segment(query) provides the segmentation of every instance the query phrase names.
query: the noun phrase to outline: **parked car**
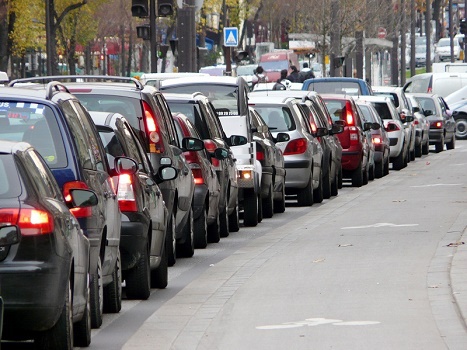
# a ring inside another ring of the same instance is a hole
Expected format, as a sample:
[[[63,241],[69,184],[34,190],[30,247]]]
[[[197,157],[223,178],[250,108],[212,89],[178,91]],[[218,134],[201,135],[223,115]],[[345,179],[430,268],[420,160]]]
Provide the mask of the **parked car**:
[[[193,243],[195,248],[206,248],[209,237],[219,237],[220,223],[220,209],[219,202],[221,195],[221,187],[216,173],[216,169],[211,162],[211,157],[219,161],[226,159],[229,155],[228,149],[216,148],[212,155],[205,149],[197,151],[185,151],[184,155],[188,163],[192,170],[195,180],[195,187],[194,198],[192,203],[195,223]],[[176,127],[179,138],[190,137],[201,139],[201,137],[193,124],[188,117],[180,113],[173,113]],[[192,253],[190,248],[189,253]]]
[[[254,108],[250,107],[250,118],[252,126],[253,139],[256,143],[256,152],[257,160],[261,163],[262,171],[261,182],[262,216],[266,218],[272,217],[274,213],[281,213],[285,211],[285,179],[286,173],[284,165],[284,158],[281,149],[276,146],[275,140],[269,130],[268,126],[259,114]]]
[[[403,88],[406,93],[432,93],[445,97],[467,85],[467,73],[447,72],[441,72],[437,73],[425,73],[417,74],[407,80],[407,81]]]
[[[194,223],[198,230],[207,231],[200,234],[202,236],[207,235],[208,241],[214,243],[219,242],[220,237],[227,237],[230,232],[236,232],[240,229],[239,216],[238,189],[237,169],[234,155],[229,145],[236,145],[241,137],[237,135],[226,136],[214,107],[207,97],[201,93],[185,94],[175,94],[168,92],[163,93],[172,111],[181,113],[188,117],[195,126],[203,141],[206,149],[210,156],[211,163],[214,166],[221,189],[219,201],[219,229],[214,225],[218,222],[216,218],[209,218],[201,212],[195,210],[194,217]],[[215,152],[217,148],[228,149],[228,155],[225,159],[220,160],[215,157]]]
[[[121,220],[118,202],[109,173],[109,167],[103,146],[91,117],[77,98],[70,94],[66,87],[57,82],[50,82],[44,87],[40,85],[32,85],[28,88],[14,87],[3,87],[0,101],[2,113],[8,118],[3,119],[2,124],[9,124],[0,130],[0,139],[29,142],[38,151],[45,160],[56,180],[68,204],[70,191],[76,188],[89,189],[95,192],[98,198],[98,206],[71,209],[90,242],[91,300],[91,319],[93,328],[98,328],[102,323],[102,312],[118,312],[121,308],[122,289],[121,270],[121,261],[119,248],[121,228]],[[126,163],[122,158],[121,173],[131,172],[132,168],[123,168]],[[16,85],[15,80],[9,84]]]
[[[368,83],[363,79],[344,77],[328,77],[324,78],[315,78],[304,80],[302,90],[315,91],[320,94],[340,94],[360,96],[361,95],[373,95],[372,89]]]
[[[422,109],[430,124],[429,135],[429,141],[430,145],[435,145],[436,152],[440,152],[444,150],[444,144],[448,150],[455,148],[455,143],[456,139],[455,135],[456,123],[453,117],[448,111],[447,106],[444,101],[443,98],[435,94],[419,94],[417,93],[413,95],[419,102]]]
[[[451,60],[451,39],[449,38],[442,38],[436,43],[435,52],[435,56],[438,57],[440,61],[449,60]],[[460,56],[461,48],[458,40],[453,40],[453,50],[454,60],[459,60]]]
[[[90,115],[95,123],[106,152],[110,167],[110,172],[116,192],[121,213],[121,237],[120,244],[122,276],[126,286],[126,296],[130,299],[147,299],[150,295],[150,287],[165,288],[168,282],[168,258],[165,250],[166,228],[168,217],[167,210],[157,183],[172,179],[178,175],[173,167],[160,168],[156,175],[153,170],[146,153],[127,120],[121,114],[110,112],[100,112],[90,111]],[[134,161],[135,173],[119,175],[114,169],[118,164],[114,161],[122,156],[130,158]]]
[[[243,222],[245,226],[256,226],[260,220],[259,216],[261,203],[260,188],[261,165],[256,158],[256,144],[252,139],[251,124],[248,111],[248,95],[249,89],[246,81],[241,77],[206,77],[174,79],[161,82],[160,88],[163,92],[178,93],[189,93],[200,92],[208,97],[215,109],[224,130],[228,137],[239,135],[248,141],[243,144],[231,145],[231,149],[236,159],[236,164],[238,172],[238,192],[239,204],[243,211]]]
[[[429,153],[429,129],[430,125],[425,116],[418,101],[410,94],[406,94],[407,97],[412,109],[414,118],[414,124],[416,128],[415,154],[418,158]]]
[[[298,205],[303,206],[310,206],[315,202],[322,202],[323,198],[322,168],[323,156],[323,151],[321,146],[317,139],[313,137],[311,128],[308,118],[298,100],[292,97],[285,97],[280,99],[276,96],[260,96],[252,95],[249,102],[251,106],[255,108],[268,126],[275,138],[276,144],[282,151],[284,156],[284,163],[286,171],[286,195],[296,195]]]
[[[4,319],[3,340],[20,340],[35,339],[35,349],[73,349],[73,345],[87,347],[91,341],[91,320],[89,280],[89,255],[90,243],[83,233],[76,218],[68,209],[87,210],[97,205],[98,198],[92,191],[84,189],[70,189],[66,203],[55,179],[41,155],[27,143],[19,142],[0,141],[0,244],[0,269],[1,291],[5,304]],[[7,127],[3,126],[0,132],[5,133]]]
[[[381,96],[362,96],[359,98],[370,103],[374,106],[380,117],[383,120],[385,128],[388,133],[390,144],[390,160],[394,170],[399,170],[407,166],[409,154],[408,143],[408,135],[398,112],[392,101],[389,97]]]
[[[18,80],[18,82],[46,82],[52,80],[65,82],[68,88],[82,103],[89,110],[120,113],[126,118],[136,133],[149,157],[155,171],[164,166],[173,166],[177,171],[178,175],[175,179],[161,183],[160,188],[169,213],[168,231],[166,237],[166,245],[169,267],[175,264],[177,243],[187,240],[186,233],[192,231],[185,226],[191,224],[190,216],[194,187],[193,175],[184,158],[178,141],[172,116],[169,108],[162,94],[155,88],[149,85],[143,86],[137,79],[124,77],[72,75],[68,76],[55,76],[37,77]]]
[[[371,129],[371,137],[375,150],[374,159],[375,177],[380,178],[388,174],[389,174],[390,154],[390,143],[388,135],[385,129],[384,123],[373,105],[369,102],[358,99],[357,98],[356,103],[362,113],[362,115],[366,122],[377,123],[381,126],[380,127]]]
[[[404,124],[405,128],[409,130],[408,134],[409,136],[409,161],[415,160],[417,144],[416,143],[416,127],[414,121],[413,112],[410,104],[405,93],[401,87],[385,86],[373,86],[372,88],[375,95],[380,95],[387,96],[391,98]],[[420,150],[421,148],[420,143],[418,146]]]
[[[449,108],[452,112],[453,117],[456,122],[456,139],[462,140],[467,139],[467,100],[461,100],[455,103],[449,103]]]

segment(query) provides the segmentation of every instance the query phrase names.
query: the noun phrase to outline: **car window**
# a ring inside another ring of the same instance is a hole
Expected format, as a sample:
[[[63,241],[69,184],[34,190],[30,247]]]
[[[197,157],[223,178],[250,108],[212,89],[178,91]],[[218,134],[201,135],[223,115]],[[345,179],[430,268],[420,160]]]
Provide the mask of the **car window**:
[[[4,199],[18,197],[21,193],[21,184],[17,172],[14,160],[12,155],[8,154],[0,154],[0,179],[2,179],[0,182],[0,199]]]
[[[374,94],[377,95],[381,95],[385,97],[389,97],[393,102],[396,108],[398,108],[400,103],[399,100],[399,99],[396,93],[386,92],[381,92],[375,91]]]
[[[430,110],[434,113],[436,113],[436,107],[434,102],[433,99],[429,98],[422,97],[418,97],[417,99],[424,111],[429,110]]]
[[[169,137],[169,141],[172,145],[179,146],[175,129],[175,124],[170,112],[170,108],[166,102],[165,98],[163,98],[162,94],[158,93],[153,96],[157,102],[156,107],[156,112],[159,118],[158,120],[162,122],[164,126],[165,130]]]
[[[317,92],[321,94],[326,93],[339,94],[358,95],[362,95],[361,89],[359,83],[355,82],[347,82],[343,81],[339,82],[329,81],[316,81],[318,82],[313,82],[308,86],[308,90]]]
[[[276,106],[263,106],[255,105],[255,108],[259,114],[263,117],[263,119],[266,123],[272,132],[285,132],[297,129],[296,128],[292,113],[288,107]]]
[[[385,119],[393,119],[391,112],[387,103],[385,102],[372,102],[373,105],[383,121]]]
[[[303,108],[303,107],[298,104],[294,104],[293,107],[296,113],[297,113],[298,119],[302,127],[302,129],[311,134],[311,128],[306,111]]]
[[[325,103],[330,115],[333,122],[339,121],[340,120],[344,120],[345,116],[347,112],[346,101],[342,100],[325,100]]]
[[[51,168],[61,168],[66,167],[67,161],[64,144],[58,124],[54,112],[51,107],[38,103],[31,103],[7,101],[0,101],[0,139],[12,141],[24,141],[30,143],[42,156]]]
[[[199,131],[203,139],[211,138],[208,126],[203,120],[202,115],[201,117],[200,112],[195,104],[190,103],[176,102],[169,102],[170,108],[172,112],[176,112],[184,114],[191,122],[195,124],[196,127]]]
[[[61,196],[56,189],[57,184],[54,184],[53,176],[50,172],[47,167],[43,162],[40,155],[34,150],[30,149],[29,151],[25,153],[25,158],[24,156],[25,164],[27,169],[35,169],[35,171],[28,171],[28,176],[30,176],[33,181],[34,185],[37,189],[40,195],[45,198],[52,198],[59,199]]]

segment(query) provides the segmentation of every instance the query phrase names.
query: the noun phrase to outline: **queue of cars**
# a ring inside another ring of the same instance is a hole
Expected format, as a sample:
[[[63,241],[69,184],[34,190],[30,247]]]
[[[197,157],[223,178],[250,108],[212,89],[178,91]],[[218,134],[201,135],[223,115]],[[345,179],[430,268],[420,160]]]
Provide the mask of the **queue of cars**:
[[[148,299],[152,288],[165,288],[168,284],[168,269],[180,257],[192,257],[196,248],[203,248],[240,229],[242,217],[244,226],[255,226],[264,219],[286,210],[286,198],[296,200],[299,206],[310,206],[337,195],[346,180],[356,188],[388,174],[390,161],[396,170],[405,167],[411,159],[411,145],[420,142],[421,152],[415,151],[415,157],[427,152],[428,143],[436,145],[436,151],[455,148],[455,125],[442,98],[436,95],[414,94],[409,99],[416,107],[398,111],[393,100],[403,92],[374,96],[370,87],[366,96],[353,95],[355,81],[333,83],[333,95],[311,91],[313,86],[323,87],[327,80],[315,85],[311,82],[304,91],[249,91],[244,78],[196,76],[159,81],[157,89],[131,78],[99,76],[56,76],[23,79],[11,82],[0,94],[0,179],[0,219],[0,277],[5,319],[3,339],[34,339],[38,349],[72,349],[74,345],[85,347],[91,343],[91,328],[100,328],[104,312],[116,313],[121,309],[123,286],[128,299]],[[35,288],[15,288],[34,282]]]

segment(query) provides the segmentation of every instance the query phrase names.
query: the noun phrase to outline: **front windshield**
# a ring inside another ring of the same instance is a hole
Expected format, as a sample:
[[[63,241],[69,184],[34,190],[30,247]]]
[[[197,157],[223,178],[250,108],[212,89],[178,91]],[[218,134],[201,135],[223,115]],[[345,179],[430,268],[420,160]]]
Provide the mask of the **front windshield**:
[[[438,42],[438,46],[441,47],[445,47],[450,46],[450,40],[441,40]]]

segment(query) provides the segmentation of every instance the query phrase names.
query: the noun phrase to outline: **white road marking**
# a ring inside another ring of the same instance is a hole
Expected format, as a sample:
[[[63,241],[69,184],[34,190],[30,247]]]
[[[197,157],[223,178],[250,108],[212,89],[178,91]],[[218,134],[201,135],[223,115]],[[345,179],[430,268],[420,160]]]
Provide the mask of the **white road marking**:
[[[376,224],[360,226],[348,227],[343,227],[340,229],[359,229],[370,228],[389,227],[411,227],[420,225],[418,224],[402,224],[382,223],[376,223]]]
[[[380,324],[380,321],[345,321],[333,319],[317,318],[311,318],[303,321],[283,323],[284,324],[274,325],[259,326],[255,329],[264,330],[269,330],[284,329],[295,328],[305,326],[316,326],[328,324],[336,325],[341,326],[352,326],[371,325]]]
[[[429,187],[446,186],[460,186],[463,184],[427,184],[429,185],[424,185],[410,186],[413,188],[420,188]]]

